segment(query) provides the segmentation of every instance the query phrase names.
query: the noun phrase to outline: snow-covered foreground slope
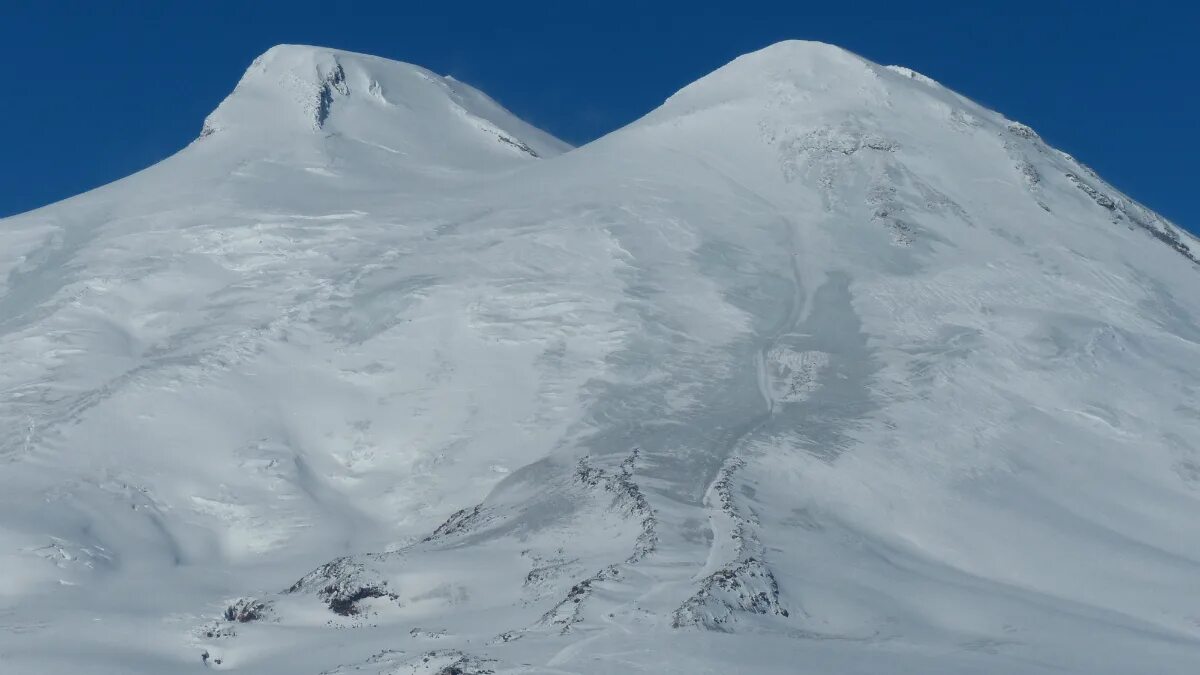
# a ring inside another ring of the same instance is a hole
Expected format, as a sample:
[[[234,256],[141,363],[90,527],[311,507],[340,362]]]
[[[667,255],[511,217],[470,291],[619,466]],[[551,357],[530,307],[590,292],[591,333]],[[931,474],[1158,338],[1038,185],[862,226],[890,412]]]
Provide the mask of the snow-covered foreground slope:
[[[78,198],[0,222],[0,645],[0,672],[495,673],[1194,673],[1200,666],[1200,245],[1017,125],[906,69],[880,67],[825,44],[786,42],[743,57],[680,92],[637,123],[576,151],[521,122],[476,90],[413,66],[321,48],[277,47],[258,59],[191,146],[156,167]]]

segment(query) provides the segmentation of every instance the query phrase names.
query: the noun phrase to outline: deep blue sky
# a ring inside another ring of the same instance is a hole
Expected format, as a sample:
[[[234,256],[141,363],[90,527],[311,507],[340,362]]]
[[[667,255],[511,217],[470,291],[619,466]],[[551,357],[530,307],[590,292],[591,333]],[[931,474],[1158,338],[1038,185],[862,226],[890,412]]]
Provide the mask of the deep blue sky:
[[[418,64],[479,86],[526,120],[580,145],[629,122],[653,108],[674,91],[738,55],[789,37],[837,43],[880,63],[907,65],[1038,130],[1048,141],[1078,157],[1123,190],[1182,225],[1200,230],[1200,218],[1190,201],[1200,183],[1199,11],[1156,1],[929,2],[909,1],[667,2],[373,2],[291,0],[286,2],[71,2],[0,0],[0,131],[0,216],[21,212],[112,181],[168,156],[195,137],[206,114],[229,92],[253,58],[277,42],[317,44],[380,55]]]

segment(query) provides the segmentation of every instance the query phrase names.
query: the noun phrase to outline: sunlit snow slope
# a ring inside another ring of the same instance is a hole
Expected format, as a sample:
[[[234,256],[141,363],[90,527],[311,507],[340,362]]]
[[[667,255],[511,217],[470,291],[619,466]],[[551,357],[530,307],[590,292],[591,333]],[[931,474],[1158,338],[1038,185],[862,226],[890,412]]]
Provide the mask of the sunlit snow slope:
[[[905,68],[881,67],[829,45],[788,41],[743,57],[680,91],[642,120],[577,150],[522,122],[477,90],[414,66],[328,49],[281,45],[260,56],[189,147],[153,168],[92,192],[0,223],[0,673],[10,673],[606,673],[1197,673],[1200,659],[1200,244],[1018,125]]]

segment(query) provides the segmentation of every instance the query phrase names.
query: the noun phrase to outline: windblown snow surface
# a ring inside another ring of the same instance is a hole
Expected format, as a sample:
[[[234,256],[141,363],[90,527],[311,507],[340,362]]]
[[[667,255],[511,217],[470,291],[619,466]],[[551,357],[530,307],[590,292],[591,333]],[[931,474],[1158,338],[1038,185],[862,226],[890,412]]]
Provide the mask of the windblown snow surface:
[[[522,122],[477,90],[411,65],[334,50],[282,45],[261,56],[187,149],[148,170],[84,195],[0,223],[0,673],[454,673],[1200,673],[1200,244],[1033,133],[905,68],[881,67],[829,45],[789,41],[740,58],[679,92],[638,122],[577,150]]]

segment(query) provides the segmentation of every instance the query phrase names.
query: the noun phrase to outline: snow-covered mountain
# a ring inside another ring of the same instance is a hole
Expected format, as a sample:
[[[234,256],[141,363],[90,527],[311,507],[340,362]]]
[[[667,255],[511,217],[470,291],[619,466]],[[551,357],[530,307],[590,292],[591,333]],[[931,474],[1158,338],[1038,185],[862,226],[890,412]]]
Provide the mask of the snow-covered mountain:
[[[789,41],[740,58],[679,92],[642,120],[574,151],[466,85],[407,64],[325,48],[278,46],[259,58],[186,149],[143,173],[0,224],[0,673],[629,673],[1196,673],[1200,653],[1200,244],[1033,133],[905,68],[879,66],[830,45]]]

